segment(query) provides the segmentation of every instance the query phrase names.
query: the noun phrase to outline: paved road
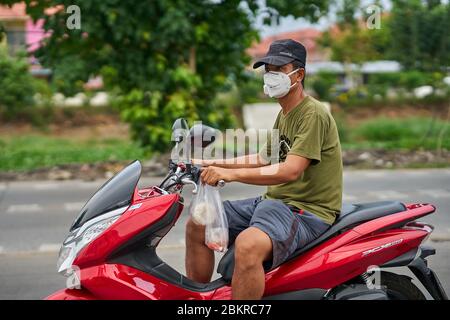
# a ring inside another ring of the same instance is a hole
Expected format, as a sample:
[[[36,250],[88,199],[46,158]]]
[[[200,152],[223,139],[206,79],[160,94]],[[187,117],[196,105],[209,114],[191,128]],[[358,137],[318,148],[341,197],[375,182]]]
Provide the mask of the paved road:
[[[0,299],[39,299],[65,285],[65,279],[56,274],[55,265],[56,257],[61,241],[65,238],[68,228],[78,211],[93,192],[104,182],[102,181],[87,182],[79,181],[49,182],[26,182],[0,183]],[[433,224],[436,228],[429,242],[438,249],[438,254],[430,259],[430,265],[435,269],[448,293],[450,289],[450,169],[438,169],[434,170],[402,170],[390,171],[386,170],[346,171],[344,175],[344,201],[353,203],[394,199],[406,202],[427,202],[435,204],[438,208],[437,213],[422,220]],[[184,274],[183,262],[184,256],[184,224],[186,217],[186,210],[181,219],[161,244],[158,250],[161,258]],[[259,195],[263,192],[264,188],[231,183],[222,190],[223,199],[237,199]],[[140,185],[151,185],[157,183],[159,179],[147,179],[143,178]],[[188,204],[190,201],[190,193],[187,189],[184,194]]]

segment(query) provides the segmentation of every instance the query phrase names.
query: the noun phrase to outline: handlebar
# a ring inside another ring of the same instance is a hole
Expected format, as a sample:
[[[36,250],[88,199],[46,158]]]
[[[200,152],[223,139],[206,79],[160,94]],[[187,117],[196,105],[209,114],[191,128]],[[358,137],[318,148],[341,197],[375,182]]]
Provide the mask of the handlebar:
[[[191,184],[194,188],[192,193],[196,194],[198,190],[198,185],[200,178],[201,168],[197,166],[187,165],[183,163],[177,164],[171,162],[169,166],[172,172],[163,180],[159,187],[167,191],[167,192],[174,191],[179,191],[182,185]],[[225,180],[219,180],[216,185],[216,186],[220,188],[225,186]]]

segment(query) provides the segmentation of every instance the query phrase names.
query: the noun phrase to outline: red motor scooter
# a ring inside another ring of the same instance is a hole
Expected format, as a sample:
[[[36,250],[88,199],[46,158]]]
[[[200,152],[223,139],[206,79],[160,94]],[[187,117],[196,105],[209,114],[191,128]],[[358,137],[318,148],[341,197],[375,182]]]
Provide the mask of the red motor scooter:
[[[196,299],[203,300],[231,298],[231,281],[234,265],[234,246],[230,247],[220,261],[217,272],[223,277],[209,283],[198,283],[187,278],[161,260],[155,252],[160,241],[175,224],[183,210],[183,198],[180,194],[184,185],[189,184],[196,190],[200,169],[190,164],[171,160],[169,164],[169,173],[160,186],[138,189],[137,184],[141,174],[141,165],[139,161],[134,161],[104,184],[82,208],[60,250],[58,262],[58,271],[69,276],[78,287],[60,290],[46,299]],[[436,275],[427,265],[426,257],[435,254],[435,249],[422,245],[433,230],[433,226],[415,220],[436,211],[432,204],[405,204],[394,201],[379,202],[345,205],[338,219],[324,234],[296,252],[282,265],[266,272],[264,299],[297,299],[374,300],[425,299],[424,293],[416,287],[408,276],[384,271],[384,268],[407,266],[427,290],[433,299],[446,301],[447,297]],[[195,139],[201,138],[203,148],[213,141],[211,133],[213,129],[206,126],[198,128],[189,132]],[[174,131],[187,128],[186,121],[178,119],[174,125]],[[187,136],[177,135],[175,139],[177,145]]]

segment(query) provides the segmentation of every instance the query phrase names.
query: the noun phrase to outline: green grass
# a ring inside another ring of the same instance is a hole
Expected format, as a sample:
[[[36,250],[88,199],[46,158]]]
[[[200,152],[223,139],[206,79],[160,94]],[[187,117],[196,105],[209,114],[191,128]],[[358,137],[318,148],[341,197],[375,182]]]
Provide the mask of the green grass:
[[[23,135],[0,138],[0,171],[25,171],[33,169],[63,164],[80,163],[89,163],[109,161],[128,161],[136,159],[142,159],[146,157],[145,151],[135,143],[124,139],[97,139],[93,138],[83,141],[79,141],[44,135]],[[441,140],[441,147],[450,151],[450,123],[440,120],[433,120],[429,118],[408,118],[404,119],[392,118],[375,118],[362,123],[355,128],[349,127],[343,122],[339,121],[339,128],[343,149],[366,149],[377,148],[394,150],[399,149],[415,150],[419,149],[436,150],[438,146],[438,138],[443,129],[445,133]],[[231,145],[225,145],[228,151],[232,150]]]
[[[438,148],[440,139],[441,143],[441,148],[450,149],[450,123],[440,120],[434,120],[431,118],[415,118],[395,119],[380,117],[364,122],[350,132],[348,137],[343,145],[351,148],[370,148],[403,149],[414,150],[421,149],[432,150]],[[444,133],[439,140],[442,130]]]
[[[145,151],[136,144],[129,141],[114,139],[97,140],[93,139],[82,142],[66,139],[35,135],[25,135],[25,136],[6,138],[0,138],[0,171],[7,171],[9,170],[22,171],[43,167],[47,167],[60,164],[83,163],[90,163],[106,161],[115,161],[142,159],[145,155]]]

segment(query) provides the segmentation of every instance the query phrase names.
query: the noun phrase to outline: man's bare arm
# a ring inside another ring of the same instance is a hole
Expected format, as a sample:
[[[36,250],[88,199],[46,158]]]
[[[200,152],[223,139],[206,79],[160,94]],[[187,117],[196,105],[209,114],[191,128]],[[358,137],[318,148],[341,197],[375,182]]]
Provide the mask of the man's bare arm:
[[[215,166],[211,166],[204,169],[201,176],[203,181],[211,185],[215,185],[219,180],[223,180],[227,182],[233,181],[257,185],[275,185],[294,181],[299,178],[299,177],[310,164],[311,160],[297,155],[288,155],[285,162],[277,164],[265,166],[260,168],[242,168],[236,169],[220,168]]]
[[[193,164],[197,165],[208,166],[213,166],[217,167],[230,169],[247,168],[256,168],[263,167],[269,164],[258,154],[249,155],[228,159],[192,159]]]

